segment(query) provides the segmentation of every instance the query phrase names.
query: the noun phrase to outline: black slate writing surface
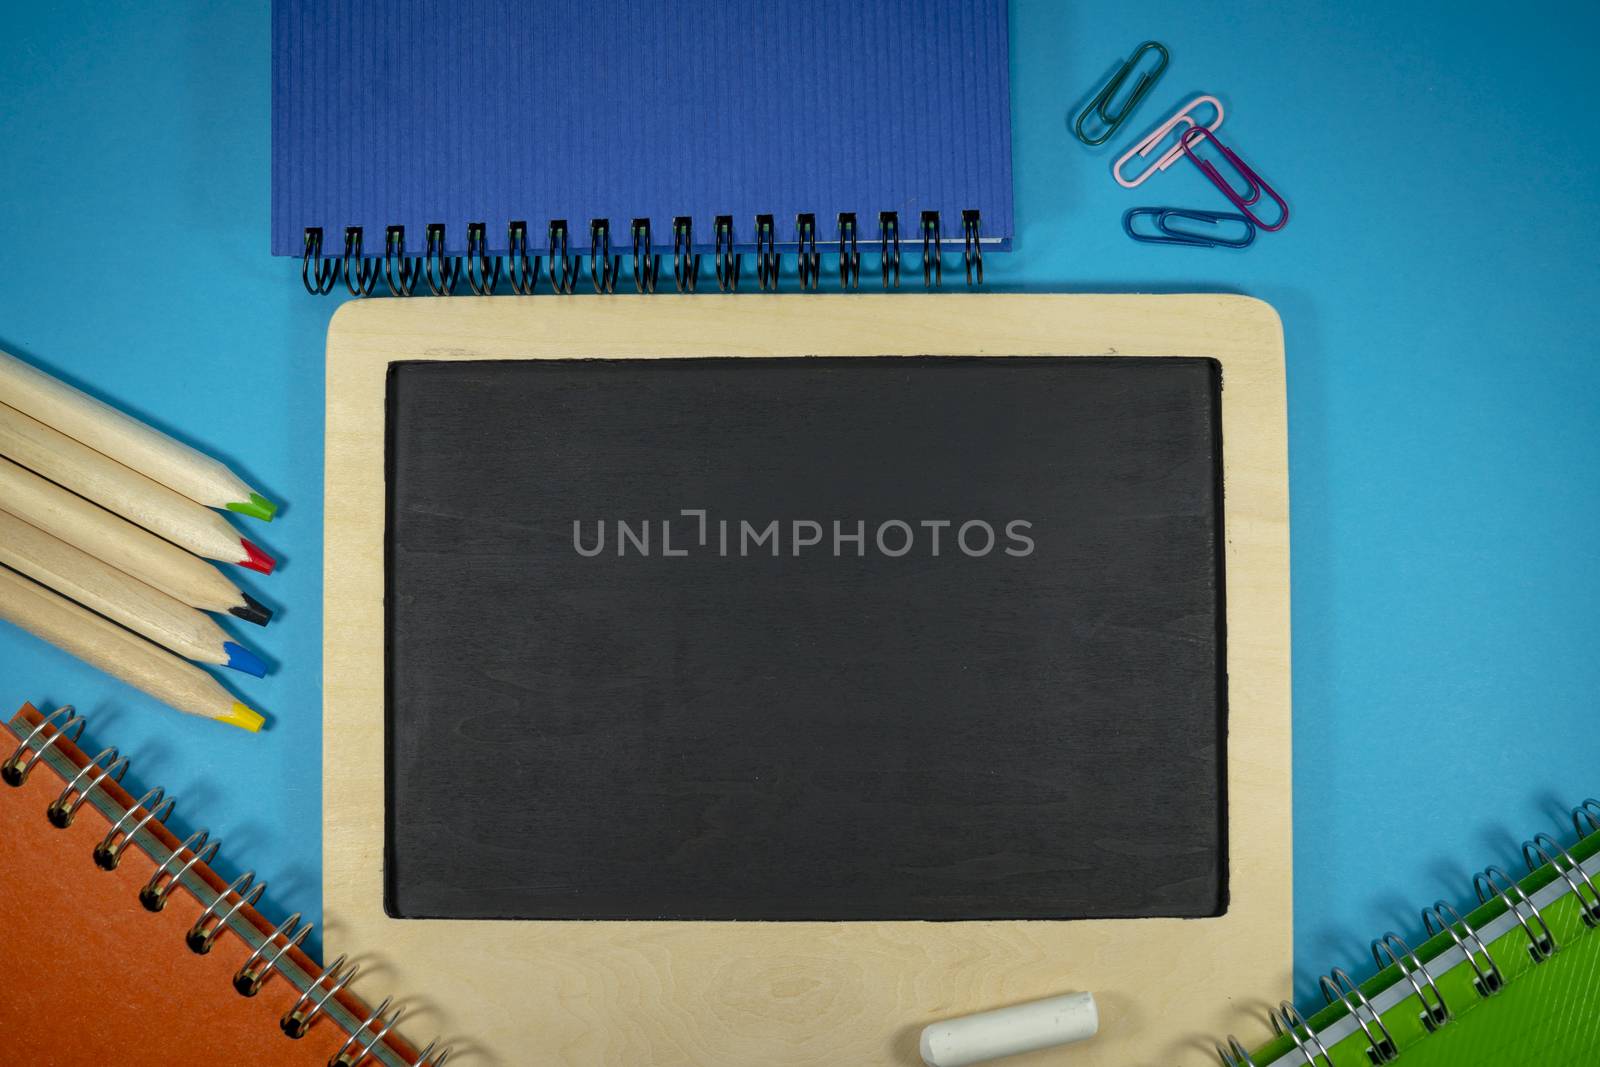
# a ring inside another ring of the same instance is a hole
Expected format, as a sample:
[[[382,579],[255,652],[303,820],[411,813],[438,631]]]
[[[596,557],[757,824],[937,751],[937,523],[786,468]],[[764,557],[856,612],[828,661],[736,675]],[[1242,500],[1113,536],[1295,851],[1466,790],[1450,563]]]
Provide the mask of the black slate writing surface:
[[[1216,363],[1200,358],[738,359],[396,363],[389,379],[386,907],[400,917],[846,920],[1201,916],[1219,913],[1226,899],[1220,381]]]

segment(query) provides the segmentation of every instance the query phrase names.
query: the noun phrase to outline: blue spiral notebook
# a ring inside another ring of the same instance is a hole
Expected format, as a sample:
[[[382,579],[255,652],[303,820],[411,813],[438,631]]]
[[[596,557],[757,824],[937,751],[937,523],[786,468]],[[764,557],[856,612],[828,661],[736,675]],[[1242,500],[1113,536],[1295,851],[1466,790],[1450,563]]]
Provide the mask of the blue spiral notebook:
[[[941,241],[960,247],[974,220],[984,248],[1006,248],[1013,234],[1006,0],[788,0],[763,4],[607,2],[276,0],[273,5],[273,254],[300,257],[313,228],[336,253],[348,229],[361,228],[365,255],[383,254],[385,237],[399,226],[415,255],[431,230],[448,253],[467,253],[469,225],[477,228],[490,253],[506,252],[510,224],[524,222],[531,241],[542,243],[550,222],[563,221],[573,250],[589,249],[595,221],[607,222],[612,241],[627,244],[635,220],[648,220],[659,248],[686,219],[694,248],[712,249],[720,217],[735,248],[756,248],[761,218],[767,241],[793,249],[807,217],[819,242],[836,240],[840,214],[853,214],[863,243],[878,238],[880,214],[893,213],[906,239],[923,240],[925,213],[936,213]]]

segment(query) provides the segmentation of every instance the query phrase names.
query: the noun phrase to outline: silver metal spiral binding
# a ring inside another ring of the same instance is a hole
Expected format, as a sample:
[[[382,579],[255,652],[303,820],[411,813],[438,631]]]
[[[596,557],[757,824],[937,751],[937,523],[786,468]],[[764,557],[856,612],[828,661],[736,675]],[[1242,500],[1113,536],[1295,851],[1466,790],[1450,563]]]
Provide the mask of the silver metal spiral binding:
[[[391,1017],[385,1022],[382,1018],[393,998],[385,998],[369,1016],[360,1023],[328,1061],[328,1067],[357,1067],[387,1035],[404,1013],[404,1007],[397,1007]],[[356,1052],[354,1058],[348,1058],[345,1053],[354,1048],[359,1037],[364,1031],[369,1033],[368,1038]],[[377,1028],[382,1023],[381,1029]]]
[[[592,219],[590,223],[591,248],[589,258],[589,272],[595,293],[609,294],[614,292],[619,270],[620,256],[612,256],[609,219]]]
[[[453,294],[459,280],[462,268],[461,257],[445,255],[445,226],[441,223],[427,224],[425,231],[425,252],[424,256],[425,276],[433,295],[440,296]],[[437,263],[437,278],[435,267]]]
[[[448,1046],[435,1052],[438,1040],[436,1039],[423,1049],[418,1058],[416,1067],[443,1067],[451,1055],[453,1050]]]
[[[164,909],[168,896],[181,882],[184,876],[198,863],[210,863],[220,847],[220,842],[209,842],[209,830],[201,829],[194,832],[164,859],[138,894],[140,902],[148,911],[159,912]],[[170,866],[186,851],[190,853],[190,858],[163,883],[162,879],[168,872]]]
[[[412,259],[407,258],[405,248],[405,228],[401,225],[391,225],[386,228],[383,262],[384,277],[391,292],[396,296],[410,296],[422,271],[422,262],[420,258]]]
[[[1600,800],[1589,798],[1572,809],[1572,819],[1575,830],[1580,840],[1586,838],[1592,833],[1600,832]],[[1583,829],[1586,822],[1589,829]]]
[[[732,215],[718,215],[714,221],[715,257],[714,262],[719,288],[722,292],[736,291],[738,286],[742,258],[734,252],[734,237]]]
[[[1498,897],[1515,916],[1529,939],[1529,953],[1535,963],[1543,962],[1560,948],[1540,910],[1514,880],[1497,866],[1491,866],[1474,876],[1474,888],[1481,903],[1487,903],[1491,897]],[[1541,933],[1536,933],[1529,918],[1539,926]],[[1501,879],[1508,884],[1502,888],[1499,883]]]
[[[247,905],[253,907],[265,891],[267,882],[255,882],[253,871],[247,871],[236,879],[210,902],[186,933],[185,941],[190,950],[201,956],[209,953],[216,938],[240,909]],[[217,911],[230,896],[237,896],[237,900],[224,912]],[[213,918],[218,919],[214,925],[206,925]]]
[[[556,293],[569,294],[574,291],[579,271],[578,261],[569,255],[569,236],[566,220],[559,219],[550,221],[547,230],[547,247],[548,269],[551,284]],[[559,253],[560,273],[556,273]]]
[[[280,1020],[280,1027],[287,1036],[296,1039],[302,1038],[332,998],[350,982],[360,971],[360,965],[356,964],[341,976],[347,956],[341,955],[317,976]],[[335,983],[312,1003],[312,996],[324,982],[332,978]]]
[[[1231,1033],[1226,1040],[1226,1044],[1216,1046],[1216,1051],[1223,1067],[1256,1067],[1256,1063],[1247,1050]]]
[[[82,734],[86,724],[71,705],[63,705],[44,716],[4,762],[0,764],[0,780],[13,787],[20,787],[25,783],[33,768],[48,749],[63,737],[75,743]],[[55,731],[39,745],[38,749],[32,749],[33,741],[48,727],[53,727]],[[26,762],[21,761],[26,754]],[[61,722],[55,721],[62,716]]]
[[[497,286],[501,270],[501,260],[499,256],[490,257],[487,253],[487,226],[482,221],[467,224],[467,248],[465,258],[466,274],[469,286],[475,294],[483,296],[492,295]]]
[[[858,245],[856,215],[852,212],[841,212],[838,217],[839,243],[838,248],[840,286],[842,291],[857,290],[859,283],[861,257]]]
[[[302,268],[302,282],[307,291],[313,295],[324,295],[331,291],[338,278],[338,264],[323,257],[323,232],[321,227],[307,227],[304,233],[304,244]]]
[[[302,913],[296,912],[281,923],[258,945],[235,973],[232,981],[235,989],[241,996],[254,997],[285,955],[300,945],[313,929],[314,923],[299,925]],[[284,943],[257,969],[255,964],[264,958],[266,952],[281,935],[285,937]]]
[[[1429,909],[1424,909],[1421,915],[1429,938],[1445,931],[1461,950],[1475,974],[1474,987],[1481,997],[1487,997],[1497,993],[1503,986],[1503,978],[1498,966],[1475,930],[1467,924],[1450,904],[1440,899]],[[1477,961],[1480,954],[1487,965],[1487,969]],[[1458,925],[1462,932],[1457,932]]]
[[[508,237],[507,276],[515,292],[520,295],[530,295],[535,292],[540,274],[540,256],[534,255],[530,261],[528,254],[528,229],[525,221],[518,220],[508,223]]]
[[[1548,863],[1565,881],[1579,903],[1581,920],[1590,928],[1600,926],[1600,890],[1587,872],[1571,853],[1546,833],[1540,833],[1522,845],[1524,859],[1530,873]]]
[[[1382,1019],[1365,994],[1342,968],[1334,968],[1330,974],[1320,979],[1320,986],[1327,1003],[1340,1002],[1360,1027],[1368,1042],[1367,1055],[1372,1062],[1379,1065],[1388,1064],[1398,1056],[1398,1049]]]
[[[633,274],[636,291],[640,293],[652,293],[656,291],[660,257],[653,252],[653,244],[650,219],[646,218],[634,218],[630,227],[633,256]]]
[[[379,276],[378,260],[363,257],[363,227],[346,227],[344,252],[342,258],[342,276],[348,291],[354,296],[365,296],[370,294]]]
[[[1307,1067],[1319,1067],[1319,1057],[1322,1067],[1337,1067],[1321,1040],[1291,1003],[1284,1000],[1270,1016],[1274,1031],[1281,1036],[1289,1037],[1305,1060]]]
[[[118,756],[118,749],[110,746],[99,753],[73,777],[48,807],[46,813],[48,821],[58,829],[66,829],[72,824],[77,812],[95,788],[107,779],[120,782],[130,764],[127,758]],[[84,777],[98,771],[87,784],[82,784]],[[101,761],[109,758],[112,762],[102,766]]]
[[[922,268],[925,287],[942,287],[942,245],[940,217],[938,211],[924,210],[921,216],[922,246]]]
[[[1404,940],[1392,931],[1371,943],[1373,957],[1380,969],[1394,964],[1411,986],[1423,1008],[1420,1018],[1428,1031],[1438,1029],[1451,1019],[1450,1011],[1430,971]],[[1432,995],[1431,1002],[1423,982]],[[1418,980],[1419,972],[1422,980]]]
[[[758,214],[755,218],[756,240],[756,262],[758,282],[762,291],[776,291],[780,280],[781,270],[781,254],[776,251],[775,230],[774,217],[769,214]]]
[[[879,216],[882,284],[885,289],[891,288],[891,273],[893,288],[898,288],[900,281],[900,248],[898,212],[881,212]]]
[[[692,218],[688,216],[676,216],[673,223],[673,250],[675,282],[679,293],[695,293],[700,269],[700,253],[693,253],[692,232]]]
[[[144,842],[137,841],[142,830],[169,817],[176,804],[161,788],[154,788],[121,810],[93,851],[96,864],[114,871],[131,843],[157,863],[154,870],[138,891],[139,902],[150,912],[162,912],[170,896],[197,867],[205,869],[221,848],[206,829],[198,829],[174,846],[172,836],[147,834]],[[415,1063],[415,1067],[444,1067],[452,1051],[434,1039],[412,1060],[386,1041],[404,1014],[403,1006],[390,1010],[394,998],[387,998],[363,1019],[350,1011],[351,1002],[338,1006],[335,1021],[347,1035],[328,1063],[329,1067],[366,1067],[370,1062]],[[258,942],[254,917],[237,935],[255,946],[231,980],[241,996],[253,996],[314,929],[296,912]],[[256,905],[268,887],[247,871],[211,898],[184,936],[187,946],[196,954],[206,954],[243,908]],[[48,749],[62,741],[77,743],[87,723],[68,705],[42,716],[0,767],[12,786],[21,786]],[[130,762],[110,746],[82,764],[45,809],[52,826],[68,827],[97,786],[122,780]],[[302,1037],[360,971],[359,965],[347,966],[343,955],[314,979],[279,1022],[288,1037]],[[207,900],[214,874],[185,886],[199,901]],[[83,759],[82,754],[72,753],[74,763]]]
[[[976,285],[983,285],[983,261],[980,233],[981,219],[979,211],[967,209],[962,211],[963,259],[968,287],[974,286],[974,272],[976,272]]]
[[[1593,876],[1594,855],[1582,861],[1550,835],[1541,832],[1522,844],[1523,857],[1530,876],[1549,865],[1555,874],[1529,891],[1497,865],[1488,867],[1474,877],[1474,889],[1481,906],[1497,900],[1505,906],[1476,928],[1443,899],[1421,912],[1428,939],[1446,935],[1457,951],[1437,952],[1428,964],[1398,934],[1389,931],[1369,944],[1380,975],[1393,966],[1402,980],[1388,983],[1370,996],[1343,969],[1335,968],[1318,982],[1325,1000],[1344,1009],[1318,1031],[1287,1001],[1269,1013],[1273,1032],[1293,1044],[1277,1054],[1268,1067],[1337,1067],[1330,1050],[1347,1040],[1367,1039],[1364,1061],[1381,1065],[1406,1062],[1391,1024],[1403,1020],[1400,1010],[1414,994],[1421,1011],[1418,1017],[1425,1030],[1434,1033],[1456,1017],[1435,976],[1465,963],[1472,970],[1472,986],[1480,998],[1492,997],[1506,986],[1506,977],[1488,946],[1520,925],[1527,938],[1530,958],[1537,964],[1549,959],[1560,947],[1542,909],[1572,894],[1585,927],[1600,930],[1600,880]],[[1580,840],[1600,835],[1600,800],[1588,799],[1570,811]],[[1231,1035],[1215,1049],[1223,1067],[1257,1067],[1247,1048]]]
[[[821,257],[817,248],[815,215],[811,213],[802,213],[797,216],[796,225],[798,248],[798,258],[797,267],[801,290],[816,290],[819,286],[821,267]]]
[[[119,817],[93,851],[94,862],[104,870],[115,870],[119,864],[123,852],[141,830],[152,821],[163,822],[169,817],[175,806],[175,798],[164,798],[164,789],[154,788],[147,793]],[[123,824],[143,808],[145,813],[122,834]]]

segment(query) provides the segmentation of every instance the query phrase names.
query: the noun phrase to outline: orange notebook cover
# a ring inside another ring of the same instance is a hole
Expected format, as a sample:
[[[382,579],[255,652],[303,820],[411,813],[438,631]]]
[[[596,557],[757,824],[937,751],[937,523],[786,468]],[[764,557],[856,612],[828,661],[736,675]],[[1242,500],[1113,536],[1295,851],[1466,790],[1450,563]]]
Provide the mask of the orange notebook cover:
[[[206,862],[217,850],[199,832],[181,842],[160,822],[169,808],[158,789],[136,800],[118,784],[127,762],[109,748],[91,760],[76,744],[85,722],[67,707],[45,716],[26,704],[0,732],[0,836],[0,1062],[38,1067],[186,1067],[441,1067],[450,1053],[436,1044],[420,1050],[402,1040],[394,1023],[401,1008],[386,999],[376,1009],[348,991],[351,964],[325,969],[297,947],[310,929],[296,917],[275,925],[254,909],[264,884],[244,874],[230,886]]]

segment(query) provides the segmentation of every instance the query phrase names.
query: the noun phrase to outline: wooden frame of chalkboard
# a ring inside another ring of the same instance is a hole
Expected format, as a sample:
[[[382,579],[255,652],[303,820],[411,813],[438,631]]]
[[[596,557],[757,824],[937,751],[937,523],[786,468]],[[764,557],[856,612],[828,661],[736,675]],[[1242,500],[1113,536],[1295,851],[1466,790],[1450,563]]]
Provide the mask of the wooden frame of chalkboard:
[[[325,910],[328,948],[382,943],[387,963],[425,994],[419,1010],[467,1040],[474,1062],[512,1064],[913,1065],[920,1028],[937,1019],[1079,989],[1095,991],[1101,1010],[1101,1036],[1073,1051],[1074,1062],[1092,1065],[1209,1063],[1201,1036],[1238,1029],[1261,1007],[1288,994],[1291,976],[1291,835],[1287,465],[1281,325],[1269,305],[1236,295],[1070,296],[991,294],[821,296],[797,294],[737,298],[451,299],[345,304],[331,324],[328,343],[324,785]],[[390,364],[403,361],[780,356],[929,356],[1208,356],[1221,366],[1228,699],[1228,909],[1209,918],[1054,921],[687,922],[410,920],[391,918],[384,906],[385,778],[384,658],[386,388]]]

